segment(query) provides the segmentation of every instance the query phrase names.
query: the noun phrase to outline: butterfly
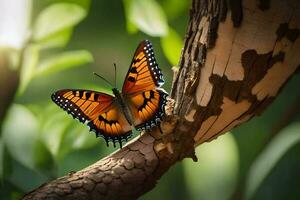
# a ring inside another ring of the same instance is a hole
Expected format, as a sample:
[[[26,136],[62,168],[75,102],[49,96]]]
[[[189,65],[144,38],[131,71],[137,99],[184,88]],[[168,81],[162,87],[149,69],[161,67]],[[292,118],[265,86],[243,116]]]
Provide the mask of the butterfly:
[[[132,129],[134,128],[139,131],[144,130],[150,130],[153,126],[158,126],[165,112],[165,109],[167,93],[161,87],[164,83],[163,75],[157,64],[151,42],[147,40],[143,40],[138,46],[135,52],[130,66],[124,81],[121,93],[116,87],[112,89],[114,96],[100,92],[88,90],[74,89],[65,89],[57,91],[51,95],[52,100],[65,111],[81,122],[86,124],[90,127],[90,131],[96,132],[96,137],[100,136],[104,138],[108,147],[109,142],[113,142],[114,148],[117,141],[122,148],[122,142],[126,142],[132,135]]]

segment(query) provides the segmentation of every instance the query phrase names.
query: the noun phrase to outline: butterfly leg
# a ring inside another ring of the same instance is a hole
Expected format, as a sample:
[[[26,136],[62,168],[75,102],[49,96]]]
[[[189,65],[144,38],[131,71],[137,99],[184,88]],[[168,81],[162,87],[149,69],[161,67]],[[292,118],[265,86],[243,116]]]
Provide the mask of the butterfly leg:
[[[163,135],[163,132],[161,128],[161,124],[159,124],[158,127],[162,135]]]

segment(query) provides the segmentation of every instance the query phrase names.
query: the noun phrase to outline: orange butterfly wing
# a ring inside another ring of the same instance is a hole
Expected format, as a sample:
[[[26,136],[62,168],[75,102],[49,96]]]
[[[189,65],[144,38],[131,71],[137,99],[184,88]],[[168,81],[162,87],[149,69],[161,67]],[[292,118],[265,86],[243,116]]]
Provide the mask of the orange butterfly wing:
[[[164,114],[165,112],[164,108],[166,103],[166,99],[167,95],[163,90],[156,89],[154,90],[150,90],[137,94],[128,96],[127,99],[128,104],[134,118],[134,125],[137,130],[149,130],[154,126],[155,126],[159,125],[161,118]]]
[[[148,90],[151,90],[161,86],[164,84],[163,75],[157,64],[154,54],[153,50],[152,45],[149,40],[143,40],[139,45],[136,50],[132,61],[124,82],[122,90],[122,94],[131,94]]]
[[[52,96],[52,100],[63,109],[81,122],[87,124],[96,134],[96,136],[102,136],[106,141],[108,146],[109,141],[113,142],[115,147],[115,142],[117,141],[121,144],[123,140],[127,140],[132,134],[131,127],[117,105],[115,101],[114,97],[106,94],[93,91],[83,90],[70,90],[66,89],[55,92]]]
[[[152,126],[158,125],[164,112],[164,107],[166,103],[166,98],[167,94],[164,90],[160,88],[164,83],[163,77],[162,73],[157,64],[154,54],[153,50],[152,45],[148,40],[143,40],[139,45],[136,50],[128,72],[125,79],[123,86],[122,92],[129,107],[133,115],[134,119],[134,125],[137,130],[151,129]]]

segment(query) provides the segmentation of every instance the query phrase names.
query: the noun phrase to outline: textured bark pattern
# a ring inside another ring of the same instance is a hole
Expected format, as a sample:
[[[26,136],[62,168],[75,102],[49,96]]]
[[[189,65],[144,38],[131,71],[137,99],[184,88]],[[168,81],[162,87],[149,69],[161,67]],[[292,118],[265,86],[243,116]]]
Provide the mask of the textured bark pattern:
[[[299,3],[296,1],[272,1],[271,6],[268,10],[262,11],[255,1],[243,1],[244,10],[243,15],[243,22],[239,28],[234,28],[233,23],[229,18],[219,24],[218,33],[219,37],[214,48],[207,50],[207,54],[206,61],[201,71],[200,81],[196,92],[197,104],[204,108],[200,112],[205,114],[204,120],[200,122],[201,126],[195,137],[196,145],[213,139],[219,135],[248,120],[254,116],[259,115],[274,98],[282,86],[298,67],[300,62],[299,52],[300,44],[298,37],[300,24]]]
[[[297,0],[287,2],[278,0],[270,2],[265,0],[258,3],[250,0],[242,2],[235,0],[226,1],[208,0],[194,0],[190,12],[190,19],[184,43],[184,47],[180,61],[179,66],[174,68],[174,74],[173,85],[167,107],[167,114],[161,125],[162,135],[158,128],[144,134],[123,148],[81,171],[75,172],[46,184],[26,195],[23,199],[135,199],[155,186],[157,180],[175,163],[187,157],[197,160],[194,151],[194,146],[210,140],[261,113],[274,98],[283,85],[299,66],[299,4]]]
[[[139,195],[145,190],[144,185],[147,182],[151,182],[152,175],[158,164],[158,159],[153,149],[154,138],[145,133],[139,139],[134,141],[130,144],[110,156],[104,158],[96,163],[77,173],[73,173],[49,183],[46,187],[42,186],[38,189],[38,193],[34,192],[27,195],[26,199],[103,199],[101,198],[110,199],[116,199],[117,196],[122,197],[121,199],[131,199]]]

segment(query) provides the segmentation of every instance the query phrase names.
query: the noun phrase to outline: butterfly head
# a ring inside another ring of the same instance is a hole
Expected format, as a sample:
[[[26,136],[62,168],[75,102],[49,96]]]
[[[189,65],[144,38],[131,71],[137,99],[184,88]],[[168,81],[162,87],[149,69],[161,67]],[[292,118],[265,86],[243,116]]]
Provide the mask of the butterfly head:
[[[112,91],[113,93],[116,97],[120,95],[120,91],[116,88],[112,88]]]

